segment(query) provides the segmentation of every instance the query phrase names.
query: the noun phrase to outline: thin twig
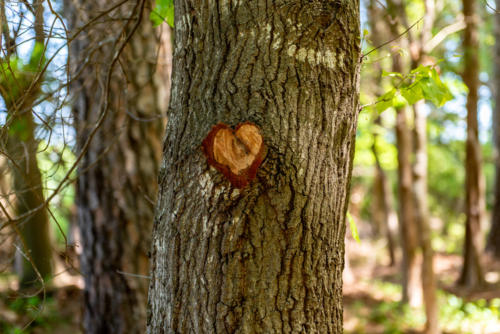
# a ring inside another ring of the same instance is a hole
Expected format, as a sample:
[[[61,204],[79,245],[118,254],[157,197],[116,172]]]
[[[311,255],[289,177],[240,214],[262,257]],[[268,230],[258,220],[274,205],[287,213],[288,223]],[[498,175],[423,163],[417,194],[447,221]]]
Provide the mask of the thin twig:
[[[422,17],[418,20],[399,35],[392,39],[386,42],[385,42],[378,46],[374,48],[368,52],[362,55],[361,59],[363,60],[366,57],[373,52],[395,41],[399,39],[406,34],[414,27],[423,20],[423,17]]]

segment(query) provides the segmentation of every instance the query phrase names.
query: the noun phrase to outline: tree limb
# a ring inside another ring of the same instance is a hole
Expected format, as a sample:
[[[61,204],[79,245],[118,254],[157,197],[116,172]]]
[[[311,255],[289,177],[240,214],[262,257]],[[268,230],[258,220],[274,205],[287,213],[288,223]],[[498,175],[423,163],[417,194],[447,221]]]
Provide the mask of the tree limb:
[[[450,35],[454,33],[464,29],[466,25],[463,16],[459,17],[458,21],[443,28],[427,42],[424,46],[424,52],[429,53],[436,47],[445,39]]]

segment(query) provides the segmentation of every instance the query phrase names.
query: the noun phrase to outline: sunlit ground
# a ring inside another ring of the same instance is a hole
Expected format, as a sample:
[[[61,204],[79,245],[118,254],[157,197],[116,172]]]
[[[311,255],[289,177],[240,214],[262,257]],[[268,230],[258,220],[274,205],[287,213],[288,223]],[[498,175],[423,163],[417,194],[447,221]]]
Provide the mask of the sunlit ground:
[[[346,244],[351,271],[345,271],[344,294],[344,325],[345,333],[364,333],[368,334],[387,333],[422,333],[425,322],[425,316],[422,309],[411,309],[407,306],[400,303],[401,295],[400,278],[401,272],[399,264],[392,268],[388,266],[388,259],[385,252],[385,245],[382,241],[374,242],[367,240],[362,240],[360,244],[350,240]],[[444,254],[436,254],[435,265],[439,282],[439,316],[441,327],[445,333],[500,334],[500,288],[498,281],[497,269],[492,263],[487,264],[487,277],[489,281],[489,285],[476,291],[466,291],[462,289],[458,289],[453,285],[459,274],[462,262],[460,255]]]
[[[401,270],[399,266],[389,267],[384,241],[373,241],[363,238],[360,244],[348,239],[346,246],[351,270],[345,270],[344,289],[344,323],[345,333],[375,334],[388,333],[422,333],[425,317],[422,309],[412,309],[400,303],[401,291],[399,283]],[[41,294],[34,296],[17,294],[17,279],[11,274],[0,274],[0,334],[36,333],[75,334],[81,333],[80,324],[82,280],[75,271],[65,269],[64,260],[59,258],[57,268],[58,275],[47,285],[45,297]],[[458,254],[447,254],[441,253],[436,256],[435,265],[439,282],[440,322],[444,333],[500,334],[500,304],[499,267],[488,262],[486,277],[489,282],[488,286],[476,291],[457,289],[454,285],[460,271],[462,257]]]

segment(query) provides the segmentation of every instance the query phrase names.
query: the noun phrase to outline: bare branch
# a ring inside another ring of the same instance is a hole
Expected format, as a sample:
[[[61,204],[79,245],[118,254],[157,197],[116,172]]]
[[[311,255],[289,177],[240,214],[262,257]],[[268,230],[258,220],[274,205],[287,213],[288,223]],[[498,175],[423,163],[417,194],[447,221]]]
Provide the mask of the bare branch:
[[[363,55],[362,54],[362,59],[363,59],[371,53],[393,42],[399,39],[403,36],[407,34],[410,30],[423,20],[423,17],[422,17],[414,23],[403,32],[394,38],[388,41],[387,41],[376,47],[371,50]]]
[[[425,44],[423,49],[425,53],[429,53],[436,47],[445,39],[450,35],[464,29],[466,24],[464,19],[462,15],[456,22],[447,26],[442,29],[435,35]]]

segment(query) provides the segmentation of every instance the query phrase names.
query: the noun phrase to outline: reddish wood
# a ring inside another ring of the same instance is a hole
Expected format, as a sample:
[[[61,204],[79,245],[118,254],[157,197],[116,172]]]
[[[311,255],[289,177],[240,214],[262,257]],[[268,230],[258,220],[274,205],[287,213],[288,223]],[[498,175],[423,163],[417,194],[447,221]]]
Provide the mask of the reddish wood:
[[[220,123],[214,126],[203,141],[202,144],[202,149],[207,159],[208,164],[214,167],[228,179],[235,188],[243,188],[256,177],[257,171],[263,160],[265,144],[262,142],[259,151],[255,158],[249,167],[241,171],[237,174],[232,172],[228,165],[220,163],[215,159],[214,152],[214,141],[217,134],[221,129],[230,130],[234,137],[236,132],[241,126],[250,125],[259,130],[259,128],[253,123],[249,122],[245,122],[237,125],[234,130],[229,126],[223,123]]]

